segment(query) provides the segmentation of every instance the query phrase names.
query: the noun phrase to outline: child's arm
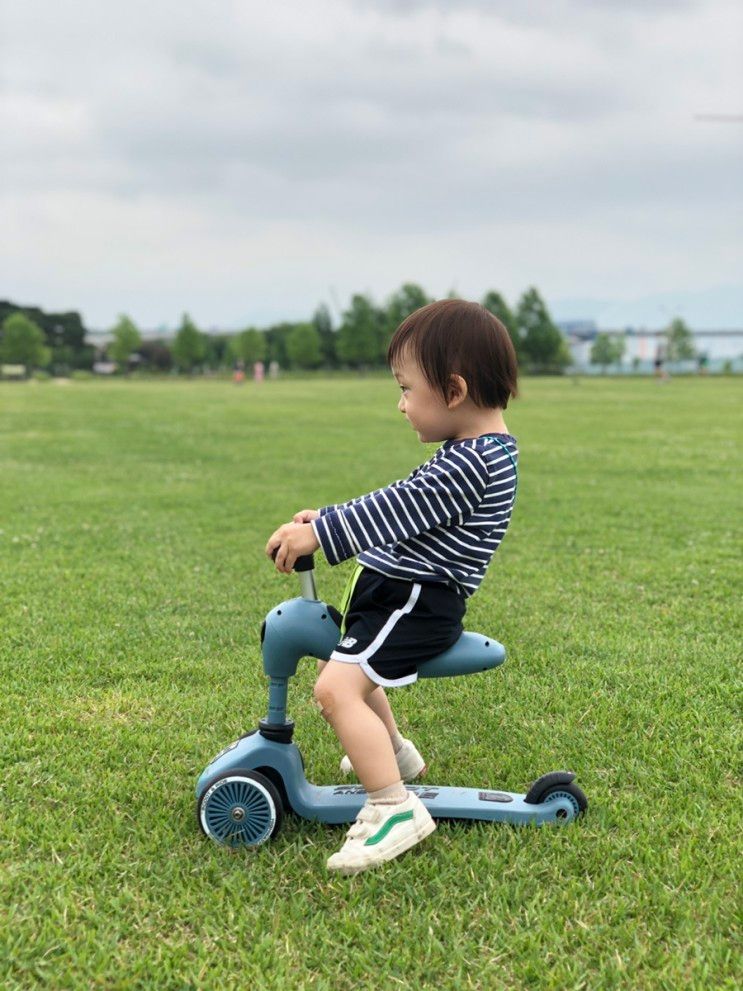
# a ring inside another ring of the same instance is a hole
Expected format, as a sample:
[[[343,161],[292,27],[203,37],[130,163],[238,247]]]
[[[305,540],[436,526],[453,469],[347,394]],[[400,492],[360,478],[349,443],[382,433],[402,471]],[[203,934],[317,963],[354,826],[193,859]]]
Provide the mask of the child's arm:
[[[474,448],[465,448],[445,454],[424,471],[418,472],[403,482],[398,482],[345,504],[320,510],[320,516],[310,523],[329,564],[336,564],[372,547],[381,547],[404,540],[451,521],[462,522],[473,513],[483,496],[488,480],[488,467]]]
[[[400,479],[391,483],[386,487],[375,490],[372,492],[355,498],[340,504],[330,504],[318,510],[319,515],[323,516],[332,511],[336,511],[340,509],[344,509],[357,504],[367,499],[378,496],[382,492],[393,487],[401,486],[415,477],[419,472],[421,468],[416,468],[407,479]]]

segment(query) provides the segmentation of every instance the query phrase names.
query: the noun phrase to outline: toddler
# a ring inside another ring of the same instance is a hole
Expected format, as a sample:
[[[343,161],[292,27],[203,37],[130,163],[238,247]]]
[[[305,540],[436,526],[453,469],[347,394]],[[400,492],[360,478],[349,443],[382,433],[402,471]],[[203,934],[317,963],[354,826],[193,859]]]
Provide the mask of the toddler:
[[[341,768],[355,771],[368,796],[340,851],[329,858],[327,868],[351,875],[396,857],[433,832],[435,822],[417,795],[403,786],[425,771],[425,762],[411,741],[401,737],[384,690],[416,682],[419,667],[454,644],[462,633],[467,598],[477,590],[509,524],[516,491],[517,446],[502,417],[510,398],[517,395],[517,362],[506,328],[480,304],[449,298],[422,307],[403,321],[390,342],[386,358],[401,391],[398,408],[422,443],[443,442],[434,455],[403,480],[341,504],[300,511],[269,538],[265,551],[280,572],[290,573],[297,558],[321,548],[331,566],[355,556],[357,563],[343,597],[341,638],[327,661],[318,662],[320,672],[314,691],[316,702],[347,752]]]

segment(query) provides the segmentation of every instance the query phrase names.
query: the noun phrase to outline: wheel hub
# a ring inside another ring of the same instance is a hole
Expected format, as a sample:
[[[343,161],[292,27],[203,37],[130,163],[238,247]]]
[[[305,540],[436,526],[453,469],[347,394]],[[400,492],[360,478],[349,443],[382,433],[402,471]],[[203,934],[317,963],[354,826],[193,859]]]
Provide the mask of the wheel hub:
[[[558,800],[567,803],[570,807],[570,811],[563,806],[555,811],[555,819],[561,822],[569,821],[575,818],[579,815],[580,809],[578,803],[573,795],[566,791],[555,790],[549,794],[545,802],[549,804]]]

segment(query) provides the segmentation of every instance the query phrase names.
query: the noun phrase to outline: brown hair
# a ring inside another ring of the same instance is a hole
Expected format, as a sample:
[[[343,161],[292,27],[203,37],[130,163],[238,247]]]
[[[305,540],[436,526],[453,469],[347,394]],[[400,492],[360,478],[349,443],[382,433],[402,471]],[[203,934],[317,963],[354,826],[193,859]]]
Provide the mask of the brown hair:
[[[454,374],[461,375],[467,383],[468,392],[476,406],[506,409],[510,398],[517,396],[517,360],[513,344],[505,327],[498,319],[480,304],[458,299],[445,299],[431,303],[416,310],[399,325],[388,346],[387,361],[390,367],[406,354],[415,359],[429,384],[440,392],[446,403],[449,399],[450,378]]]

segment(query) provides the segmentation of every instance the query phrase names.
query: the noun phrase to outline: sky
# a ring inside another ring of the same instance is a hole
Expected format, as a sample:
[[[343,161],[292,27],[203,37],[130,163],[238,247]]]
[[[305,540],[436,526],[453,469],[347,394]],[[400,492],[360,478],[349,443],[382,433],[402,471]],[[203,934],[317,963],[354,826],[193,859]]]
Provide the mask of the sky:
[[[495,288],[513,305],[528,286],[537,285],[557,318],[595,318],[601,323],[663,325],[677,312],[700,328],[743,327],[743,4],[737,0],[283,0],[279,3],[248,0],[129,0],[124,5],[85,0],[0,0],[0,298],[55,311],[77,309],[91,329],[106,329],[125,311],[142,329],[177,325],[185,311],[204,329],[233,329],[307,318],[323,302],[337,321],[354,292],[367,292],[380,304],[405,281],[417,282],[434,298],[451,292],[475,300]]]

